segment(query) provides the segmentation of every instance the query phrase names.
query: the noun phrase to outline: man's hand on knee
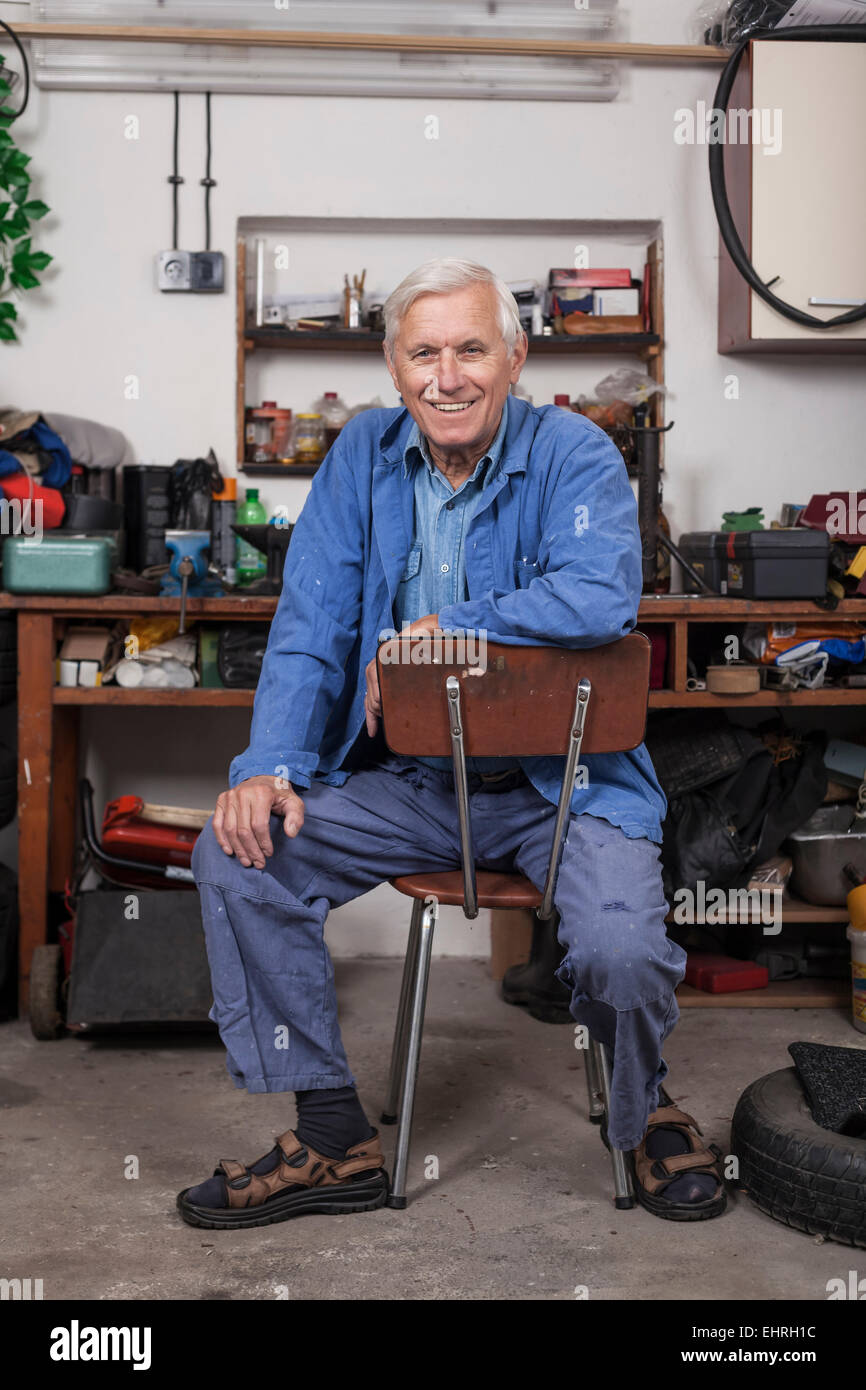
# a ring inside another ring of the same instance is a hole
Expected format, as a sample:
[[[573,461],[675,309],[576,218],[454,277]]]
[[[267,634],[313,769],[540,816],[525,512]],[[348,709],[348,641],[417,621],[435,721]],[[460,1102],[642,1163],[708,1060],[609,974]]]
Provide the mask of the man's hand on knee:
[[[274,853],[269,827],[270,816],[275,813],[283,817],[284,833],[290,837],[296,836],[303,825],[304,817],[303,801],[283,778],[267,775],[260,775],[246,780],[219,795],[213,819],[213,828],[216,839],[225,853],[236,855],[244,867],[264,868],[266,859]]]

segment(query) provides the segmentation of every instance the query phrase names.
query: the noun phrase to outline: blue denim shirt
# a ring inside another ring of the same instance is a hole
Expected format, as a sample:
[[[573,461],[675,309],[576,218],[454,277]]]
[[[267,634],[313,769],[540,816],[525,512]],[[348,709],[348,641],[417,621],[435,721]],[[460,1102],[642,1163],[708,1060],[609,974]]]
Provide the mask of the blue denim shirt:
[[[413,476],[415,516],[413,541],[394,604],[395,628],[399,629],[450,604],[468,599],[464,543],[469,524],[483,500],[483,492],[500,459],[507,427],[508,401],[506,397],[498,429],[490,448],[480,459],[471,476],[455,489],[431,460],[425,439],[416,423],[407,441],[403,463],[404,476]],[[466,759],[468,769],[479,773],[499,771],[516,766],[516,759],[476,758]],[[422,763],[440,770],[451,770],[452,758],[419,757],[401,761]]]
[[[393,607],[414,537],[414,485],[401,466],[414,422],[405,408],[365,410],[345,426],[314,478],[287,552],[283,587],[272,624],[254,706],[249,747],[230,763],[230,786],[257,774],[281,775],[303,790],[315,778],[339,787],[352,775],[343,764],[364,727],[365,670],[384,631],[393,629]],[[551,644],[579,648],[611,643],[634,628],[641,591],[641,554],[636,505],[620,453],[602,430],[580,415],[510,397],[502,454],[487,480],[464,537],[467,599],[438,608],[443,628],[485,630],[488,641],[522,645]],[[571,808],[609,820],[627,835],[660,841],[665,801],[644,744],[627,753],[585,755],[586,784],[575,787]],[[565,759],[536,757],[519,760],[528,778],[548,802],[557,802]]]
[[[508,403],[506,399],[498,430],[489,450],[479,461],[472,475],[455,490],[429,457],[426,441],[416,423],[407,441],[403,461],[403,476],[413,478],[415,515],[413,541],[394,604],[395,627],[399,628],[450,604],[464,601],[468,597],[464,548],[465,536],[472,518],[481,504],[483,490],[500,459],[506,433]]]

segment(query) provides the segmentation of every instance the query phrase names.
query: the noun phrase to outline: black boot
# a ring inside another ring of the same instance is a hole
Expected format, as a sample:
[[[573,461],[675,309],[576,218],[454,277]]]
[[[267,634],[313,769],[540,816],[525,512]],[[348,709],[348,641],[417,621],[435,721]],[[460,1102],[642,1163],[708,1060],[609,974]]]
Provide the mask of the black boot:
[[[561,964],[565,953],[557,938],[557,916],[545,921],[533,913],[532,942],[528,964],[511,966],[504,974],[501,991],[504,1002],[526,1007],[531,1016],[540,1021],[553,1024],[566,1024],[574,1022],[569,1007],[572,990],[555,977],[555,973]]]

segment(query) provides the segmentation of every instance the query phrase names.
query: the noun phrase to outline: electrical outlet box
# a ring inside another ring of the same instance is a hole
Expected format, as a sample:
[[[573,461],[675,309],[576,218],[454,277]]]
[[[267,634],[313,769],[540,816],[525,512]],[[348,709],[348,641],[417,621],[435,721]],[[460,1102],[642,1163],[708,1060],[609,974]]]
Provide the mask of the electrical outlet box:
[[[222,252],[214,251],[190,252],[177,249],[159,252],[157,259],[157,285],[162,292],[181,292],[198,293],[221,292],[225,289],[225,258]]]

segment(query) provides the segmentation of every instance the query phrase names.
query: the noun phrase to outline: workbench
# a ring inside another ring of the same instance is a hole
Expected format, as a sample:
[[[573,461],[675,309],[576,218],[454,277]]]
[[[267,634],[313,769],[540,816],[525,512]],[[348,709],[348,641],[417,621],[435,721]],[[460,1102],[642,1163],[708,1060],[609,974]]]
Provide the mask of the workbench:
[[[61,687],[54,684],[58,627],[70,619],[112,622],[137,616],[178,614],[179,599],[112,594],[98,598],[0,595],[0,610],[16,610],[18,626],[18,781],[20,937],[19,968],[21,1006],[26,1009],[30,964],[34,948],[46,941],[48,893],[61,893],[73,867],[77,841],[76,818],[79,759],[79,712],[84,706],[155,706],[167,708],[252,706],[255,691],[236,689],[170,689]],[[866,691],[835,688],[792,692],[763,691],[749,696],[722,696],[686,689],[689,630],[705,623],[737,626],[750,621],[786,620],[857,621],[866,625],[866,600],[846,600],[833,612],[825,612],[810,601],[753,601],[711,597],[664,595],[641,600],[639,625],[644,631],[663,626],[669,635],[666,687],[650,693],[649,708],[866,706]],[[236,595],[188,600],[188,618],[207,622],[269,621],[275,610],[277,598]],[[763,1000],[735,996],[737,1003],[766,1003],[777,1003],[835,1004],[844,995],[833,981],[803,980],[762,992]],[[845,909],[790,904],[786,908],[784,921],[835,922],[846,920]],[[722,998],[704,994],[701,1003],[718,1004]]]

